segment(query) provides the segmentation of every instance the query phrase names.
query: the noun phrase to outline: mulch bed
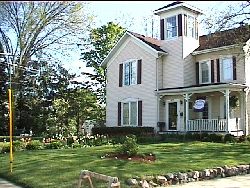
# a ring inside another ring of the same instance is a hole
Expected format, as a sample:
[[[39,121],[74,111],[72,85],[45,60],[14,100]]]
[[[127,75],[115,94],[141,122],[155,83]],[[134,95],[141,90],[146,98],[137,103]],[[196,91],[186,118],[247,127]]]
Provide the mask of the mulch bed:
[[[150,163],[155,161],[156,160],[156,156],[154,154],[150,153],[143,154],[139,154],[131,156],[130,156],[126,154],[110,153],[108,154],[106,154],[106,156],[107,158],[118,159],[133,161],[143,162]]]

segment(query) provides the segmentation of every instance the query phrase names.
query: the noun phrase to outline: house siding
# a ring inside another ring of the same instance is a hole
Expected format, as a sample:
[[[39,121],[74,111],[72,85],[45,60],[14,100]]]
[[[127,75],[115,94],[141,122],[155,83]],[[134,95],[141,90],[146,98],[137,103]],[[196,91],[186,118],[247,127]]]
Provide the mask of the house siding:
[[[169,88],[180,87],[184,86],[184,75],[183,71],[184,65],[183,67],[184,60],[183,60],[181,55],[179,54],[182,54],[182,37],[180,37],[172,40],[164,41],[163,40],[162,48],[169,53],[168,54],[168,55],[163,57],[163,67],[162,65],[163,71],[163,85],[162,83],[163,88]]]
[[[142,101],[142,126],[156,126],[157,120],[157,98],[155,94],[156,84],[156,58],[145,49],[139,46],[138,45],[138,41],[132,38],[128,38],[121,47],[121,50],[115,54],[113,59],[108,63],[107,82],[107,92],[106,123],[107,126],[117,126],[118,115],[117,110],[118,106],[118,102],[121,102],[126,99],[131,98],[137,99]],[[119,64],[129,59],[142,59],[142,65],[141,84],[135,85],[125,86],[119,87],[118,80],[119,82]]]
[[[185,58],[184,67],[184,86],[186,86],[195,85],[196,83],[196,74],[194,57],[191,55],[190,55]]]

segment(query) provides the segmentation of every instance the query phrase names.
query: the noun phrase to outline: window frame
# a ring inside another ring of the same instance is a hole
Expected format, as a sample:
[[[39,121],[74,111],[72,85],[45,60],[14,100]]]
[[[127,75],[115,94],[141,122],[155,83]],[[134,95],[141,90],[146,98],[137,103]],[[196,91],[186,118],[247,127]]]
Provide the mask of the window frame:
[[[187,27],[186,25],[187,33],[187,37],[190,37],[195,38],[195,17],[192,15],[187,15]],[[190,19],[191,17],[193,20],[192,27],[190,27],[190,22],[191,24]]]
[[[210,64],[211,60],[209,58],[208,60],[204,60],[199,62],[199,83],[202,84],[206,84],[211,83],[211,62]],[[202,65],[203,63],[207,63],[208,67],[208,81],[206,82],[202,82]]]
[[[121,125],[124,126],[138,126],[138,100],[136,99],[131,99],[121,102],[121,112],[122,118]],[[130,104],[135,103],[136,105],[136,121],[135,119],[136,124],[132,124],[131,121],[131,110],[132,112],[131,108],[132,110],[131,106],[133,106]],[[124,104],[128,104],[128,124],[124,124]]]
[[[223,82],[228,82],[233,81],[234,77],[233,68],[233,58],[230,54],[230,56],[224,56],[219,58],[220,64],[220,81]],[[226,60],[224,59],[228,59],[230,60],[231,68],[231,78],[229,79],[225,79],[224,74],[224,65],[223,60]]]
[[[166,25],[165,29],[166,27],[165,32],[165,38],[167,39],[171,39],[179,37],[178,36],[178,15],[173,15],[175,16],[170,16],[166,18],[165,19],[165,27]],[[175,17],[175,27],[171,27],[171,29],[172,30],[169,30],[170,27],[168,27],[168,19],[172,18]],[[176,36],[173,36],[172,28],[175,28],[176,32]],[[168,31],[170,31],[171,31],[172,35],[170,36],[168,36]]]
[[[138,70],[137,72],[138,66],[138,59],[130,59],[124,62],[123,63],[123,78],[124,78],[122,83],[123,85],[124,86],[137,85],[137,76],[138,72],[137,74]],[[128,75],[126,78],[126,69],[126,68],[127,64],[129,68]],[[134,63],[135,67],[135,71],[133,76],[133,73],[132,75],[133,70],[132,69]],[[134,83],[132,83],[132,79],[134,75],[134,78]],[[126,83],[127,81],[126,79],[128,77],[128,84]]]

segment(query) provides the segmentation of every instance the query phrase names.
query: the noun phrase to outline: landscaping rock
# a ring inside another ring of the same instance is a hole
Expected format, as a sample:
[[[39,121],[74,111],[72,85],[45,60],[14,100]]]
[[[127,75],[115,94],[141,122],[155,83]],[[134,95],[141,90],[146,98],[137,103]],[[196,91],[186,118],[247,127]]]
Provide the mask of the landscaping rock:
[[[145,180],[142,180],[141,184],[142,188],[150,188],[150,187],[149,183]]]
[[[133,186],[138,185],[138,181],[135,179],[129,179],[128,178],[127,183],[129,186]]]

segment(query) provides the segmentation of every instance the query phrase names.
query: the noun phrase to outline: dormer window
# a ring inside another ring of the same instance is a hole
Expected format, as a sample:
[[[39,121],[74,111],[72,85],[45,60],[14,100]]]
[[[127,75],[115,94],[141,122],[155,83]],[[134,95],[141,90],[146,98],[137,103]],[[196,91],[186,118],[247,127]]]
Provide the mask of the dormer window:
[[[167,30],[166,34],[166,38],[170,38],[177,37],[177,16],[174,16],[166,18],[166,32]]]

